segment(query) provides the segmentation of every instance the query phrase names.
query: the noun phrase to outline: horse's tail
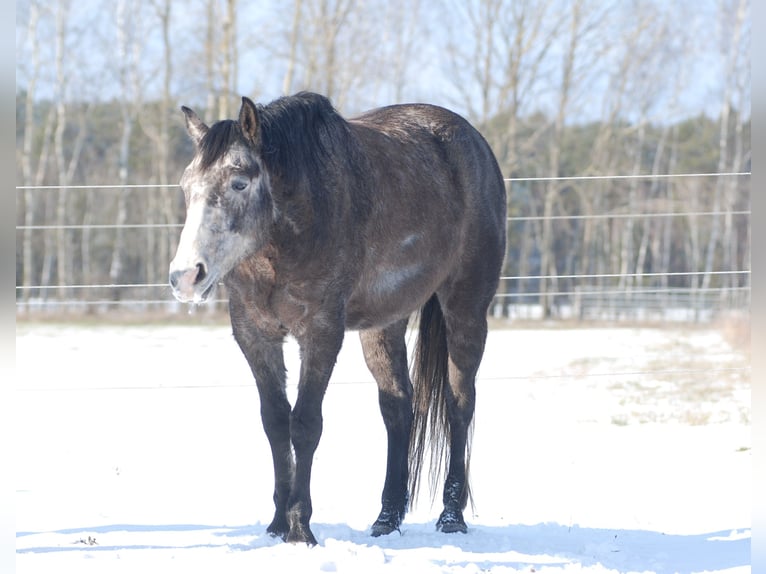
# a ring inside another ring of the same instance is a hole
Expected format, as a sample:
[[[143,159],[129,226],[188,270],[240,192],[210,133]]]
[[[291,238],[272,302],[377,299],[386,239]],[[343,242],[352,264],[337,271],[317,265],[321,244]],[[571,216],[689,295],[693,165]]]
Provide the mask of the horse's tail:
[[[433,502],[440,477],[448,467],[450,448],[450,427],[447,413],[448,381],[448,354],[445,319],[437,295],[433,295],[420,311],[418,341],[413,357],[412,380],[414,389],[413,406],[414,413],[409,450],[409,486],[410,500],[414,504],[416,500],[426,451],[430,451],[429,479]],[[468,485],[468,463],[470,459],[470,431],[466,454],[466,495],[470,499],[470,489]]]

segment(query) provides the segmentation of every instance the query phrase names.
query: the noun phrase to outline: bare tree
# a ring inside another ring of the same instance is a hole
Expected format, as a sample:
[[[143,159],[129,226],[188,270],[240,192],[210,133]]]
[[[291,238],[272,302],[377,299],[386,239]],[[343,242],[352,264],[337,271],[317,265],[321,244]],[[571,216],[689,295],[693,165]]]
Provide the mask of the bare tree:
[[[292,93],[296,64],[298,46],[300,33],[300,29],[302,24],[302,12],[303,0],[294,0],[292,24],[289,35],[289,44],[286,68],[282,89],[282,93],[285,95]]]
[[[140,26],[137,21],[140,14],[140,0],[119,0],[116,11],[117,65],[120,87],[119,103],[121,120],[121,131],[119,147],[117,179],[123,187],[118,191],[115,236],[109,273],[110,281],[114,284],[120,283],[123,275],[126,244],[124,225],[128,222],[128,204],[131,194],[128,184],[130,176],[131,139],[137,111],[141,103],[140,96],[141,92],[138,65],[141,59],[142,44],[139,35]],[[120,288],[114,291],[114,298],[120,298]]]
[[[177,216],[174,210],[174,196],[177,191],[166,187],[170,182],[170,117],[175,111],[172,105],[171,83],[173,74],[171,33],[170,29],[172,10],[172,0],[151,0],[151,4],[160,29],[162,52],[161,81],[161,93],[157,114],[149,114],[146,108],[137,116],[142,130],[151,141],[156,150],[154,179],[160,186],[156,193],[150,193],[148,200],[147,222],[168,226],[177,223]],[[166,268],[174,249],[177,238],[175,233],[171,233],[170,228],[166,227],[156,230],[147,230],[146,237],[147,256],[145,263],[145,275],[150,283],[159,283],[164,281]]]
[[[221,29],[222,30],[219,50],[220,58],[220,77],[221,87],[219,95],[219,118],[230,118],[232,113],[230,104],[234,95],[236,82],[237,52],[236,29],[235,25],[236,9],[236,0],[226,0]]]
[[[454,77],[454,84],[462,99],[462,103],[471,118],[484,124],[490,117],[502,109],[496,93],[497,76],[502,64],[498,48],[501,24],[500,15],[509,5],[503,0],[483,0],[479,2],[456,2],[444,16],[457,15],[454,21],[448,19],[447,24],[449,30],[447,48]],[[478,105],[474,89],[478,89]],[[460,38],[465,41],[456,42],[454,38]],[[504,81],[513,81],[512,77]]]
[[[606,70],[609,86],[603,101],[602,118],[591,156],[590,173],[610,175],[617,173],[625,173],[637,176],[643,173],[650,110],[667,77],[662,71],[659,47],[668,40],[666,20],[659,16],[653,3],[636,2],[622,11],[615,11],[611,20],[611,28],[619,31],[620,42],[612,47],[606,60],[614,62],[614,67]],[[643,181],[632,179],[625,184],[608,180],[594,183],[590,188],[594,199],[588,204],[597,214],[618,210],[627,217],[612,221],[585,221],[587,240],[595,242],[587,253],[602,252],[596,257],[595,270],[598,274],[620,274],[620,288],[630,289],[634,281],[634,272],[643,246],[635,246],[636,214],[640,213],[643,203]],[[636,123],[628,121],[630,114],[637,112]],[[647,228],[640,228],[644,234]],[[592,264],[589,260],[586,267]]]
[[[521,3],[508,0],[476,0],[469,2],[454,2],[445,14],[448,37],[446,49],[450,64],[453,83],[470,118],[480,126],[498,158],[502,171],[508,175],[517,173],[524,150],[535,149],[546,126],[542,126],[523,140],[520,136],[521,117],[526,112],[534,110],[535,96],[540,89],[546,59],[555,43],[566,15],[550,0],[533,0]],[[532,233],[521,233],[521,248],[518,276],[526,276],[529,257],[534,241],[541,239],[541,230],[531,223]],[[509,215],[514,213],[513,194],[509,194]],[[510,221],[507,230],[509,238],[514,236]],[[513,267],[507,260],[504,269],[506,273]],[[522,280],[518,289],[523,292],[526,283]],[[533,201],[529,208],[534,209]]]
[[[742,83],[741,79],[744,69],[749,69],[749,62],[747,58],[748,47],[741,45],[749,9],[749,0],[720,0],[719,7],[720,21],[722,25],[721,49],[726,79],[722,96],[720,119],[718,164],[717,169],[719,174],[726,172],[730,166],[738,168],[742,161],[742,146],[736,142],[734,153],[730,152],[730,128],[734,94]],[[721,218],[718,214],[724,202],[730,205],[734,181],[720,175],[716,181],[712,209],[716,214],[712,216],[712,226],[706,249],[704,272],[701,288],[705,289],[710,286],[715,262],[715,257],[721,234]],[[731,253],[727,248],[723,254],[726,260],[726,265],[730,271],[733,264]],[[732,242],[732,220],[727,216],[727,242]],[[736,120],[735,137],[741,141],[742,133],[741,120]]]
[[[217,23],[219,19],[218,10],[218,0],[206,0],[205,25],[204,59],[205,63],[205,88],[207,100],[207,104],[205,110],[205,119],[208,124],[220,118],[216,112],[215,106],[216,100],[216,74],[215,55],[217,51],[216,41],[217,27]]]
[[[385,79],[393,85],[393,98],[395,102],[402,102],[404,97],[404,91],[408,81],[408,72],[416,63],[417,48],[424,34],[423,28],[420,24],[423,17],[422,4],[421,0],[392,0],[384,3],[386,12],[385,23],[385,36],[382,43],[384,49],[388,51],[385,69],[388,73]]]
[[[56,205],[56,243],[55,247],[56,275],[59,298],[66,299],[73,281],[73,264],[72,257],[74,253],[71,242],[71,235],[66,227],[68,214],[69,184],[76,168],[84,139],[84,125],[82,111],[80,117],[80,129],[71,149],[69,158],[67,158],[67,147],[64,140],[68,125],[68,84],[66,55],[70,4],[69,0],[59,0],[56,8],[55,41],[56,99],[56,125],[53,137],[54,154],[58,177],[59,190]]]
[[[541,274],[549,276],[551,281],[543,279],[541,286],[541,304],[544,316],[548,318],[551,314],[553,299],[548,294],[549,283],[556,290],[558,283],[557,278],[556,259],[553,249],[553,234],[552,225],[553,205],[560,191],[560,183],[556,179],[559,175],[561,148],[561,142],[565,120],[567,116],[575,69],[575,63],[581,37],[583,0],[575,0],[572,5],[571,18],[569,25],[568,44],[564,52],[561,80],[556,114],[550,140],[549,153],[549,175],[550,179],[546,187],[543,214],[543,227],[541,237]]]
[[[625,52],[624,69],[627,75],[625,84],[629,107],[638,113],[635,125],[623,133],[628,139],[630,164],[626,166],[629,174],[634,176],[626,185],[627,200],[625,210],[628,217],[623,220],[620,240],[619,259],[620,288],[630,292],[635,283],[635,273],[639,272],[637,261],[641,259],[641,246],[635,246],[636,228],[648,241],[648,230],[651,222],[636,220],[633,216],[645,210],[647,186],[637,177],[645,174],[645,159],[647,152],[647,134],[652,118],[652,109],[667,82],[668,63],[663,50],[672,35],[668,26],[669,19],[657,11],[655,5],[648,3],[637,4],[638,17],[632,16],[634,26]],[[655,154],[662,152],[662,145],[655,149]],[[653,164],[658,167],[659,156]]]
[[[447,45],[455,85],[471,118],[483,126],[491,118],[500,114],[508,114],[508,125],[504,133],[505,141],[492,142],[497,150],[504,149],[499,160],[509,173],[516,168],[516,141],[518,120],[525,106],[531,106],[536,90],[540,89],[541,71],[551,48],[554,44],[565,16],[551,0],[533,0],[521,3],[508,0],[478,0],[473,2],[456,2],[448,13],[454,15],[454,20],[448,22],[449,38]]]
[[[31,68],[27,84],[25,104],[25,118],[23,147],[21,161],[23,184],[27,186],[33,186],[36,180],[32,165],[33,143],[36,133],[35,106],[36,88],[40,70],[40,54],[39,37],[37,32],[40,13],[40,8],[37,1],[31,0],[29,8],[29,15],[27,29],[27,39],[31,53],[30,58]],[[28,188],[24,193],[25,224],[26,228],[23,234],[23,276],[22,283],[25,288],[23,292],[24,299],[28,300],[31,294],[31,287],[35,281],[33,245],[33,231],[31,227],[35,221],[35,213],[36,203],[34,190]]]
[[[159,183],[164,186],[171,183],[170,170],[170,141],[169,118],[172,110],[171,80],[173,75],[172,62],[172,52],[169,28],[171,13],[171,0],[165,0],[162,8],[158,10],[162,26],[163,49],[164,55],[163,79],[159,145]],[[166,269],[177,242],[177,234],[170,232],[170,228],[165,227],[161,237],[159,256],[161,264],[156,267],[163,270],[161,276],[164,282]],[[174,210],[174,196],[179,192],[164,187],[161,191],[162,202],[163,224],[170,225],[177,223],[177,215]]]
[[[294,0],[292,25],[288,32],[288,52],[283,85],[284,92],[306,89],[319,92],[329,97],[339,109],[345,106],[352,87],[361,75],[368,73],[360,64],[366,53],[367,38],[356,26],[363,22],[361,7],[355,0]]]
[[[223,0],[205,0],[205,32],[204,51],[205,89],[207,96],[207,103],[205,111],[205,118],[208,123],[231,117],[231,104],[236,94],[236,85],[238,66],[238,43],[236,31],[237,0]]]

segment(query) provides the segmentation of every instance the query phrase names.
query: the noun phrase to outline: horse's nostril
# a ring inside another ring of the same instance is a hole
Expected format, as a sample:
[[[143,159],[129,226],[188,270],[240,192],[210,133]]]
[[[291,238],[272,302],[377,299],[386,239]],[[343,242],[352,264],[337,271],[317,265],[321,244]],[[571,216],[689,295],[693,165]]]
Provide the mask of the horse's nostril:
[[[195,281],[195,285],[196,284],[200,282],[203,281],[207,274],[206,271],[205,266],[203,263],[199,263],[196,265],[197,269],[197,273]]]
[[[170,284],[174,289],[177,288],[181,275],[182,277],[182,272],[178,271],[174,271],[170,273],[169,280]]]

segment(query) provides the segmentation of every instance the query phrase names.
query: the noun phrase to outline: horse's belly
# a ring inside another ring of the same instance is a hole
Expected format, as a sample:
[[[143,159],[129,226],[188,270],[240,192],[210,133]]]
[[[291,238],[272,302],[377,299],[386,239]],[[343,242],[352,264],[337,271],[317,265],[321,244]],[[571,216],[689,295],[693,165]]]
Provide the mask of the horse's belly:
[[[346,312],[347,327],[351,329],[365,329],[385,326],[408,316],[423,305],[438,286],[441,278],[434,268],[421,262],[395,267],[382,266],[368,272],[359,283],[348,302]]]

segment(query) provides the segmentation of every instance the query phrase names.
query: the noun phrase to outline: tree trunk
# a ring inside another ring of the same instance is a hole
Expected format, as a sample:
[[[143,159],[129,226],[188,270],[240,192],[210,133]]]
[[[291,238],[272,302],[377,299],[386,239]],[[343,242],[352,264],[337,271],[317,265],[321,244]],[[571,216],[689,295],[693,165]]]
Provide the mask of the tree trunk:
[[[160,118],[159,163],[159,183],[166,187],[170,183],[169,166],[170,155],[169,150],[170,146],[169,117],[171,110],[172,48],[170,37],[171,0],[165,0],[161,14],[163,46],[163,79],[162,106]],[[158,258],[155,275],[147,274],[147,277],[153,277],[150,281],[156,283],[163,283],[167,277],[167,271],[175,241],[175,232],[168,227],[164,227],[160,235]],[[173,198],[176,191],[162,186],[159,193],[161,200],[163,221],[165,225],[171,225],[177,223],[173,207]]]
[[[38,27],[39,17],[39,7],[37,1],[31,1],[29,8],[29,17],[27,29],[27,37],[31,43],[31,73],[28,81],[25,104],[25,118],[23,148],[21,161],[23,185],[28,186],[34,185],[34,176],[32,164],[33,142],[36,130],[35,107],[36,86],[40,68]],[[22,295],[24,301],[28,302],[32,294],[31,289],[35,282],[35,263],[33,255],[33,230],[29,227],[35,224],[36,199],[35,190],[28,189],[24,191],[24,223],[26,227],[23,233],[23,267],[22,284],[24,288]]]
[[[576,55],[580,31],[580,21],[582,1],[576,0],[572,5],[572,18],[570,26],[569,43],[564,57],[557,113],[551,136],[550,153],[549,177],[556,178],[560,175],[561,140],[569,101],[573,78]],[[553,299],[549,294],[548,285],[555,291],[558,287],[556,254],[554,250],[554,243],[552,225],[553,206],[560,191],[560,183],[555,179],[551,179],[546,186],[544,205],[541,256],[541,274],[551,276],[550,284],[547,278],[541,281],[541,296],[540,303],[542,307],[544,317],[548,318],[552,315]]]
[[[669,306],[668,295],[668,290],[670,283],[669,273],[671,272],[671,260],[674,248],[673,241],[673,232],[675,225],[673,218],[667,217],[662,220],[662,234],[659,246],[656,251],[659,255],[660,286],[663,294],[662,308],[665,309]],[[677,164],[678,142],[678,130],[676,125],[672,130],[672,139],[671,148],[668,166],[668,173],[675,173]],[[676,183],[670,179],[667,183],[665,194],[665,203],[668,207],[674,205],[676,201]]]
[[[729,163],[729,141],[729,127],[731,111],[731,99],[733,87],[732,78],[735,72],[742,28],[747,12],[748,0],[739,0],[737,11],[731,32],[733,39],[725,44],[729,50],[724,54],[727,73],[727,80],[724,85],[724,91],[720,119],[719,142],[718,173],[724,173]],[[720,239],[721,227],[720,215],[712,215],[712,225],[706,251],[704,274],[702,284],[702,288],[709,288],[715,263],[715,258]],[[727,184],[724,176],[719,176],[716,180],[712,210],[717,213],[721,210],[721,205]],[[727,7],[721,3],[721,11],[727,11]]]
[[[205,48],[205,79],[207,98],[207,103],[205,111],[205,121],[209,124],[218,119],[221,119],[215,108],[216,101],[215,68],[216,38],[217,9],[216,8],[217,0],[207,0],[206,9],[206,25]]]
[[[220,71],[221,83],[221,89],[219,93],[219,119],[226,119],[231,117],[230,103],[231,101],[234,83],[233,73],[234,65],[235,30],[234,23],[236,4],[236,0],[226,0],[226,6],[221,26],[222,30],[221,42],[219,52],[221,55],[221,67]]]
[[[738,186],[737,178],[729,177],[726,181],[724,187],[724,225],[723,246],[724,244],[722,270],[732,272],[738,270],[738,244],[732,211],[736,208],[736,198]],[[743,161],[743,129],[741,114],[737,113],[735,122],[734,149],[730,167],[731,171],[737,171],[741,168]],[[724,277],[723,283],[730,289],[736,286],[738,278],[734,273]]]
[[[109,272],[109,277],[112,284],[119,284],[123,273],[125,244],[125,231],[123,227],[127,221],[127,213],[128,199],[130,191],[127,187],[124,187],[118,191],[117,208],[115,222],[115,237],[112,252],[112,257]],[[120,141],[118,181],[121,185],[126,186],[129,181],[130,139],[132,133],[133,121],[130,112],[127,108],[129,104],[125,102],[121,103],[122,110],[122,132]],[[120,289],[114,289],[113,300],[120,300]]]
[[[166,227],[155,229],[147,229],[146,234],[147,256],[144,262],[145,276],[148,282],[155,284],[164,282],[167,276],[166,272],[170,259],[175,240],[175,231],[166,226],[176,224],[176,216],[173,210],[175,190],[167,187],[170,181],[169,171],[170,153],[170,133],[169,125],[171,110],[172,50],[170,36],[171,0],[151,0],[161,27],[163,59],[162,93],[158,115],[157,128],[151,123],[141,123],[142,129],[152,141],[157,150],[155,167],[156,180],[160,187],[149,194],[149,213],[146,222],[162,224]]]
[[[71,250],[69,244],[69,231],[63,227],[67,224],[68,184],[68,171],[64,148],[64,137],[67,124],[67,116],[66,95],[67,87],[65,67],[65,45],[68,14],[68,2],[60,2],[56,14],[56,56],[55,60],[57,93],[56,110],[57,121],[54,136],[54,151],[58,173],[58,182],[60,186],[56,208],[56,276],[59,299],[63,300],[67,299],[70,274],[70,260]]]
[[[642,227],[642,238],[639,246],[634,273],[635,275],[634,284],[640,288],[643,284],[643,274],[646,267],[646,260],[651,247],[655,246],[656,228],[659,227],[659,222],[653,218],[647,218]],[[658,143],[655,150],[651,173],[655,176],[660,174],[666,141],[669,130],[666,126],[662,132]],[[661,186],[660,180],[656,177],[651,180],[648,196],[649,200],[649,205],[656,205]],[[658,253],[655,247],[651,249],[652,254]]]
[[[302,23],[302,0],[295,0],[293,18],[289,42],[289,54],[285,76],[283,81],[282,92],[285,96],[292,93],[296,63],[298,42],[300,34],[300,30]]]
[[[118,181],[124,187],[118,191],[115,222],[115,233],[109,272],[109,277],[112,284],[120,284],[124,270],[125,230],[122,226],[127,222],[129,190],[127,186],[129,180],[130,162],[130,144],[134,120],[133,106],[137,103],[131,98],[131,94],[136,97],[138,92],[136,79],[130,80],[134,73],[132,58],[135,54],[132,49],[135,41],[135,31],[131,29],[132,17],[126,0],[120,0],[117,7],[117,32],[121,96],[120,109],[122,124],[118,160]],[[113,299],[117,301],[120,297],[120,288],[113,291]]]
[[[48,299],[51,294],[51,290],[47,288],[51,286],[53,278],[53,266],[55,258],[55,235],[47,231],[44,236],[44,244],[41,270],[40,275],[40,283],[43,288],[41,293],[42,299]],[[42,147],[36,172],[35,185],[43,185],[49,161],[50,150],[56,119],[56,108],[51,107],[47,117],[43,136]],[[54,196],[49,194],[43,198],[43,220],[47,222],[54,222],[53,211],[53,200]]]
[[[628,198],[627,217],[623,223],[622,234],[620,242],[621,249],[620,254],[620,289],[625,289],[629,295],[633,285],[633,278],[631,273],[635,267],[634,241],[633,237],[635,222],[633,215],[638,212],[639,204],[638,192],[639,184],[639,179],[631,179],[628,184]],[[646,122],[642,114],[638,128],[638,136],[633,153],[634,161],[631,173],[636,176],[641,173],[642,158],[644,143]]]

